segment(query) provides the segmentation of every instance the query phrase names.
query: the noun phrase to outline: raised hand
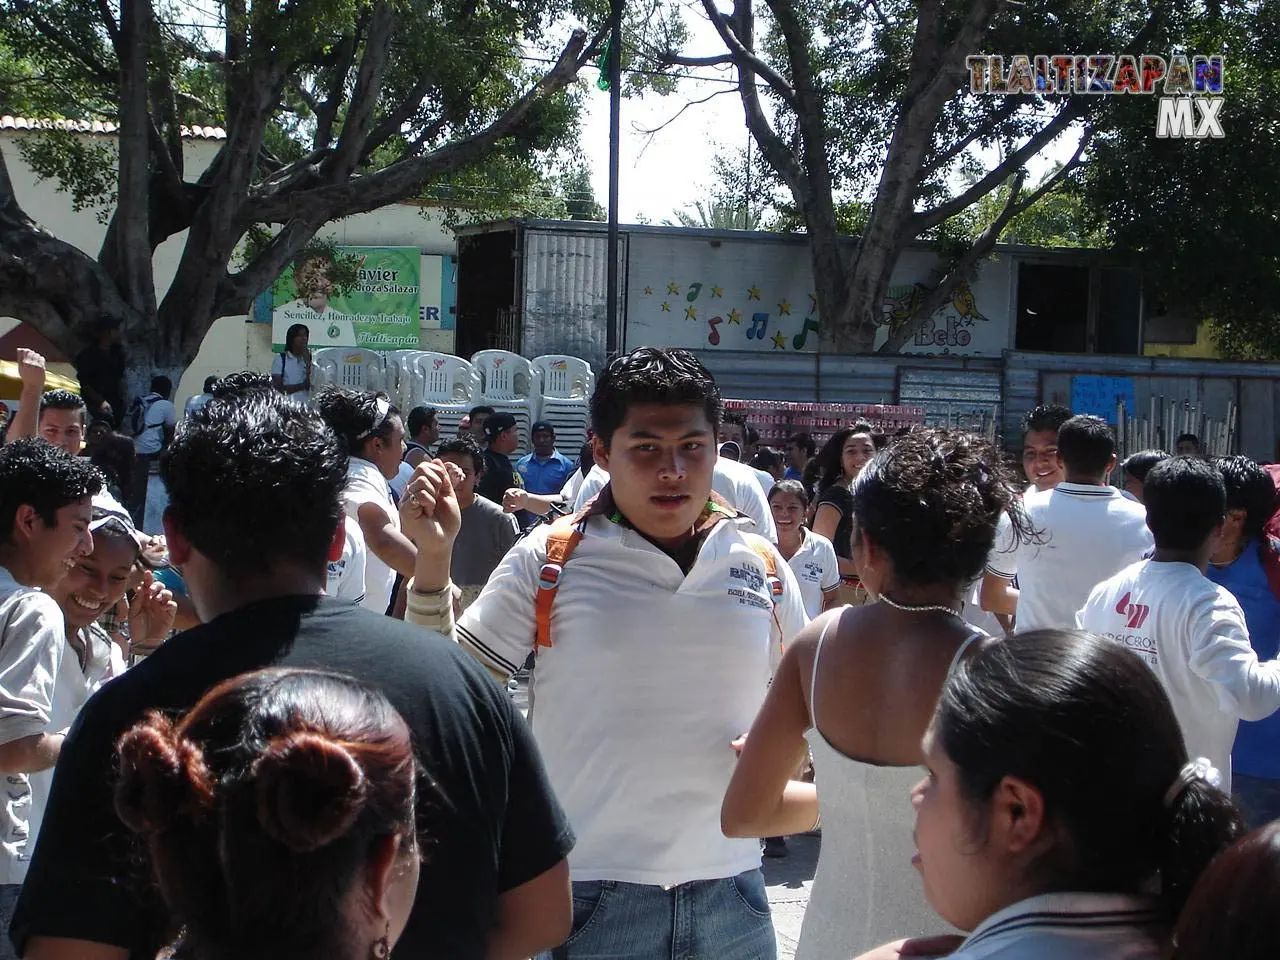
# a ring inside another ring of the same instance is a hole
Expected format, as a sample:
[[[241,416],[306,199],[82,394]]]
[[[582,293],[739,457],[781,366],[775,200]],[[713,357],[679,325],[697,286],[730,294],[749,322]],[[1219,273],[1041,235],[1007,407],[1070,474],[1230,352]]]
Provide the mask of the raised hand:
[[[150,570],[143,573],[141,584],[135,592],[129,607],[129,618],[130,638],[137,645],[153,645],[164,640],[173,628],[177,610],[177,604],[171,591],[161,582],[156,580]]]
[[[36,351],[19,347],[16,352],[20,378],[23,386],[33,388],[38,391],[43,391],[46,380],[46,359]]]
[[[403,534],[414,542],[420,552],[448,554],[461,526],[461,513],[448,469],[440,460],[424,460],[417,466],[401,500],[400,510],[401,526]]]
[[[504,495],[502,504],[504,512],[511,513],[528,509],[527,491],[521,488],[512,487],[508,489]]]

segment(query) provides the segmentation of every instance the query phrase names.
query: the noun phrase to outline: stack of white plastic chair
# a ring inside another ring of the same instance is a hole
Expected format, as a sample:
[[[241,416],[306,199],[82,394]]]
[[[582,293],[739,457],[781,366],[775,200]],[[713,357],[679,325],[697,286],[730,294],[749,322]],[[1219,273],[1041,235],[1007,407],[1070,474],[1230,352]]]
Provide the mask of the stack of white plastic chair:
[[[426,354],[421,350],[396,350],[384,354],[385,380],[385,390],[396,405],[406,417],[411,408],[416,405],[414,401],[414,378],[417,374],[417,361]]]
[[[382,355],[373,351],[351,347],[332,347],[318,350],[313,353],[313,370],[312,375],[313,391],[329,386],[338,386],[353,390],[366,391],[379,391],[385,389],[385,375]]]
[[[462,419],[467,416],[472,406],[479,403],[480,377],[473,365],[466,359],[452,355],[428,351],[419,351],[411,371],[409,408],[423,404],[436,410],[441,439],[452,439],[457,436]]]
[[[590,418],[589,405],[594,386],[594,375],[589,364],[583,359],[562,355],[544,355],[534,359],[532,363],[538,377],[541,396],[539,419],[550,423],[555,429],[557,450],[572,459],[576,459],[586,438]]]
[[[493,407],[496,412],[511,414],[516,420],[519,437],[518,456],[531,451],[531,425],[538,417],[540,400],[536,375],[531,362],[518,354],[501,350],[484,350],[473,355],[472,362],[480,374],[482,383],[479,403]]]

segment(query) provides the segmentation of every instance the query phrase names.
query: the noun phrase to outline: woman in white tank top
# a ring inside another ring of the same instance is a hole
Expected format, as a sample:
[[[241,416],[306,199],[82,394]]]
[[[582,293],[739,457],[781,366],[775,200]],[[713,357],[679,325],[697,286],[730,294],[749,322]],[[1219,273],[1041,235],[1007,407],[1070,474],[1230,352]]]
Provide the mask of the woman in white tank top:
[[[953,659],[977,633],[960,617],[962,590],[981,570],[993,543],[999,515],[1014,506],[1016,488],[997,451],[979,437],[937,430],[921,430],[902,438],[876,456],[853,483],[853,557],[861,579],[877,602],[832,611],[815,620],[789,647],[747,740],[721,809],[726,835],[764,837],[797,833],[816,827],[821,804],[823,846],[796,956],[797,960],[845,960],[881,942],[942,925],[927,907],[912,868],[911,811],[904,798],[919,776],[920,742]],[[816,785],[791,780],[807,746],[813,750]]]

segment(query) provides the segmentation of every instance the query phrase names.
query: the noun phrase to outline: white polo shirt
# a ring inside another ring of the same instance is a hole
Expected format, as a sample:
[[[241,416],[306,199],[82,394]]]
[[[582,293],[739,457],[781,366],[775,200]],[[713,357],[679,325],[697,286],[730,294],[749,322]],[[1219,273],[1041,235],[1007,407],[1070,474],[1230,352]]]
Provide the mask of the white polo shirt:
[[[806,615],[811,619],[817,617],[822,610],[824,593],[838,588],[841,583],[837,556],[830,540],[806,528],[802,528],[803,543],[788,562],[796,577],[804,604]]]
[[[780,556],[775,557],[784,592],[775,610],[762,561],[738,521],[721,520],[707,535],[687,577],[674,560],[629,527],[600,514],[587,519],[583,539],[564,566],[551,615],[551,647],[539,649],[532,682],[530,720],[552,784],[578,839],[569,861],[573,879],[667,885],[732,876],[760,865],[759,841],[726,838],[720,830],[720,806],[736,761],[728,744],[749,729],[762,702],[771,675],[772,649],[796,635],[807,622],[794,576]],[[542,526],[512,548],[457,626],[458,641],[489,668],[511,675],[523,663],[534,644],[536,595],[551,526]]]
[[[372,503],[381,507],[395,531],[400,529],[399,513],[392,500],[387,480],[371,462],[352,456],[348,464],[348,478],[343,497],[346,514],[358,523],[358,510],[363,503]],[[364,608],[380,614],[387,612],[396,576],[395,571],[371,550],[367,548],[365,558],[365,582],[364,599],[360,602]]]
[[[339,560],[328,562],[326,592],[329,596],[356,604],[362,604],[365,597],[365,582],[368,553],[363,534],[357,520],[348,515],[344,517],[344,548]]]
[[[1250,643],[1244,615],[1234,596],[1226,588],[1215,584],[1189,563],[1141,561],[1095,587],[1077,618],[1078,627],[1115,640],[1142,657],[1158,676],[1174,707],[1190,757],[1207,757],[1222,773],[1224,790],[1230,790],[1231,753],[1239,719],[1261,720],[1280,708],[1280,661],[1260,662]]]
[[[1063,482],[1051,491],[1031,493],[1024,499],[1023,508],[1041,542],[1018,543],[1011,552],[995,551],[988,560],[987,571],[1006,579],[1018,578],[1017,629],[1072,628],[1093,587],[1146,556],[1155,544],[1147,526],[1145,507],[1123,497],[1116,488]],[[1004,525],[996,540],[1001,543]]]

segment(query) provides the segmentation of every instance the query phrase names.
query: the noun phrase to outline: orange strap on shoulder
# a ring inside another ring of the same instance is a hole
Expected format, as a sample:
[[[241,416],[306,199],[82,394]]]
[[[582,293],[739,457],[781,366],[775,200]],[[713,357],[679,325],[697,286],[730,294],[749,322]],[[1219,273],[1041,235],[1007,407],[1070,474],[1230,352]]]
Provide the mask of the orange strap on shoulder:
[[[535,603],[535,648],[552,646],[551,633],[551,614],[564,565],[572,554],[583,537],[582,522],[577,522],[570,526],[555,525],[547,537],[547,559],[541,569]]]
[[[773,603],[771,614],[775,625],[781,638],[782,632],[782,627],[777,615],[777,606],[784,592],[784,582],[778,575],[774,551],[771,545],[762,539],[753,537],[748,539],[752,548],[757,554],[764,565],[767,582]]]

